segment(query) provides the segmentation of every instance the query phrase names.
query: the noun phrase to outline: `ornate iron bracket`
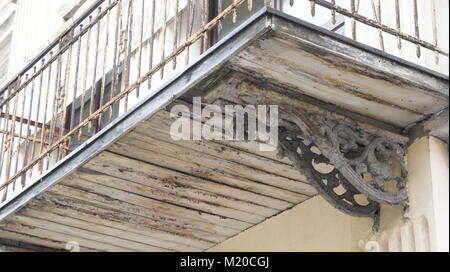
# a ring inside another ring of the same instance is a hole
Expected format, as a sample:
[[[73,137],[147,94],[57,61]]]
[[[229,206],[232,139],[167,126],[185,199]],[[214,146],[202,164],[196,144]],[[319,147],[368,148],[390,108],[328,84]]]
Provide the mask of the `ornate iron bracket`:
[[[359,128],[355,128],[324,116],[307,113],[297,109],[284,112],[286,119],[295,123],[294,130],[292,127],[280,125],[279,132],[279,156],[289,158],[293,165],[306,176],[310,183],[314,185],[320,194],[336,208],[352,216],[377,218],[380,204],[402,204],[407,206],[408,198],[406,187],[406,181],[407,173],[404,158],[404,146],[390,139],[369,133]]]

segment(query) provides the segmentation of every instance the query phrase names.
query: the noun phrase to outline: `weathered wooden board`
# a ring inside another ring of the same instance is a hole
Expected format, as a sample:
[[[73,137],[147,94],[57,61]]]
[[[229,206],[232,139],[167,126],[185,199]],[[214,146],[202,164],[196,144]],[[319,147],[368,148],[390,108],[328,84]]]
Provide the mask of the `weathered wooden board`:
[[[6,230],[0,227],[0,237],[6,237],[10,240],[46,247],[60,251],[61,250],[65,250],[68,241],[66,240],[61,241],[54,237],[51,238],[47,237],[35,236],[31,234],[26,231],[30,227],[24,227],[15,232],[13,228]],[[85,247],[80,247],[80,250],[84,252],[94,252],[100,250],[97,250]]]
[[[290,42],[284,39],[275,38],[271,39],[259,40],[246,49],[231,61],[233,69],[245,71],[255,77],[281,85],[287,86],[320,101],[324,101],[353,112],[378,120],[401,127],[405,127],[426,117],[448,106],[448,102],[443,95],[427,92],[413,85],[407,86],[407,83],[388,81],[383,78],[381,74],[368,74],[368,67],[355,70],[357,66],[330,52],[321,52],[306,44]]]
[[[210,234],[233,235],[239,232],[239,227],[243,228],[247,227],[251,224],[235,220],[226,219],[216,216],[178,207],[151,199],[143,197],[105,186],[96,185],[84,180],[79,179],[74,181],[65,181],[66,185],[68,182],[71,186],[56,185],[54,191],[69,197],[74,195],[77,199],[90,198],[89,201],[101,201],[100,203],[116,202],[113,208],[120,205],[122,209],[132,211],[138,211],[143,214],[149,216],[153,216],[163,222],[167,222],[167,224],[187,228],[190,226],[204,234]],[[105,191],[98,191],[95,193],[89,193],[96,189],[100,189]],[[222,225],[214,225],[213,222],[220,221]],[[223,226],[224,225],[230,225],[235,228]]]
[[[283,200],[294,203],[299,203],[308,198],[306,195],[283,189],[279,187],[257,182],[243,178],[238,175],[233,174],[223,171],[217,171],[217,168],[208,168],[193,161],[190,162],[178,159],[178,158],[155,152],[145,152],[148,154],[143,158],[152,164],[161,165],[170,165],[173,167],[184,170],[182,172],[207,180],[212,180],[223,184],[228,185],[259,194],[263,196],[268,196],[273,197],[276,201]]]
[[[215,244],[213,241],[208,241],[200,237],[194,237],[196,232],[200,236],[205,233],[190,231],[180,227],[176,228],[144,216],[114,209],[110,207],[98,205],[97,206],[93,203],[51,193],[47,193],[39,197],[39,201],[35,201],[28,206],[32,209],[48,211],[60,215],[75,218],[79,218],[86,221],[105,225],[106,226],[112,226],[118,229],[122,229],[134,233],[138,233],[142,235],[165,241],[173,242],[180,245],[180,248],[187,246],[195,248],[208,248]]]
[[[31,222],[23,223],[18,223],[27,221],[20,217],[11,221],[2,222],[2,228],[11,231],[26,235],[30,235],[42,238],[44,240],[57,241],[65,245],[62,247],[58,247],[59,249],[64,248],[68,242],[76,242],[83,246],[82,247],[88,248],[94,251],[108,251],[127,252],[134,251],[125,247],[115,246],[110,244],[94,241],[96,240],[86,239],[81,237],[77,235],[74,235],[69,232],[63,232],[56,230],[49,230],[34,226]],[[44,224],[49,227],[51,224]]]
[[[244,211],[248,212],[250,216],[254,214],[262,216],[270,216],[278,212],[278,210],[254,204],[243,200],[237,199],[232,197],[232,193],[225,195],[226,191],[230,187],[222,186],[217,186],[224,189],[225,193],[211,185],[212,190],[217,192],[213,193],[195,188],[198,183],[201,188],[205,183],[207,188],[210,182],[202,181],[192,177],[188,176],[181,182],[177,179],[173,181],[162,178],[155,178],[156,171],[152,172],[149,176],[145,176],[141,179],[134,179],[133,176],[128,175],[124,172],[117,170],[117,175],[111,176],[103,174],[100,172],[83,172],[77,173],[81,177],[92,182],[116,188],[123,187],[123,190],[131,192],[135,191],[140,194],[153,198],[158,199],[158,194],[166,193],[175,195],[162,196],[160,198],[168,201],[175,196],[181,196],[185,198],[189,198],[196,202],[210,203],[210,205],[228,207],[235,209],[237,211]],[[90,169],[95,169],[95,165],[89,164]],[[123,178],[116,178],[116,176],[123,176]],[[120,169],[119,165],[114,169]],[[173,200],[175,202],[184,200]],[[234,217],[234,210],[231,212]],[[164,168],[160,170],[164,172]],[[226,209],[223,213],[227,213]],[[245,195],[252,195],[243,193]],[[113,186],[117,183],[116,187]]]
[[[170,192],[153,188],[147,185],[143,185],[142,183],[146,183],[147,179],[141,179],[141,183],[130,181],[130,178],[125,177],[121,178],[99,174],[97,178],[95,175],[86,176],[82,173],[79,177],[92,184],[92,188],[99,185],[100,189],[104,189],[103,185],[108,188],[113,188],[128,193],[169,204],[171,204],[168,207],[176,206],[185,207],[189,210],[183,214],[191,215],[191,211],[200,211],[206,214],[215,214],[219,215],[223,218],[227,218],[248,223],[255,223],[259,222],[265,218],[264,216],[250,213],[239,210],[226,207],[213,203],[183,196],[181,196],[175,192]],[[249,225],[242,226],[239,224],[230,224],[224,223],[224,225],[235,227],[240,229]],[[273,210],[268,216],[275,214],[277,212]],[[116,169],[121,169],[120,166],[116,166]],[[179,210],[175,207],[172,207],[176,210]],[[108,171],[112,168],[108,167]]]
[[[261,151],[257,141],[249,141],[245,142],[235,141],[210,141],[206,143],[203,141],[193,141],[189,142],[183,141],[174,141],[166,128],[175,120],[170,118],[168,112],[162,111],[153,117],[151,121],[145,122],[136,128],[130,136],[137,138],[142,138],[142,135],[160,139],[160,140],[186,147],[193,150],[211,155],[220,155],[220,157],[229,161],[234,162],[281,176],[304,182],[307,179],[293,167],[287,159],[278,159],[276,155],[277,151]]]
[[[169,154],[184,161],[194,161],[201,166],[217,171],[232,173],[246,179],[305,195],[310,196],[314,195],[318,192],[311,185],[305,182],[274,175],[255,168],[251,168],[241,164],[230,161],[220,159],[220,157],[214,156],[201,152],[196,151],[191,149],[186,151],[184,148],[174,144],[160,141],[154,138],[146,137],[133,137],[135,134],[130,134],[123,140],[112,146],[109,150],[119,151],[126,156],[126,151],[130,155],[135,154],[139,159],[146,155],[147,151],[154,151],[158,153]]]

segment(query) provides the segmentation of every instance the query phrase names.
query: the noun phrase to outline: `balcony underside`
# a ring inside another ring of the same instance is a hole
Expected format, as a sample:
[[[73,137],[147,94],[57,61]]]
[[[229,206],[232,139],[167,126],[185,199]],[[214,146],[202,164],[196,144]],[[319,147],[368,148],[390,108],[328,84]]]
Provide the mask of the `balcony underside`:
[[[351,119],[373,130],[379,130],[403,141],[407,139],[406,130],[429,119],[448,108],[448,79],[415,66],[273,11],[263,10],[237,29],[227,38],[212,48],[198,61],[161,88],[159,92],[146,100],[76,150],[26,191],[19,195],[0,210],[0,238],[30,243],[48,248],[63,249],[69,241],[78,242],[84,251],[202,251],[316,195],[316,189],[286,160],[277,159],[276,152],[261,152],[257,142],[174,142],[169,135],[170,120],[168,112],[171,104],[190,103],[193,96],[201,96],[205,103],[256,103],[282,101],[287,105],[309,110],[326,110]]]

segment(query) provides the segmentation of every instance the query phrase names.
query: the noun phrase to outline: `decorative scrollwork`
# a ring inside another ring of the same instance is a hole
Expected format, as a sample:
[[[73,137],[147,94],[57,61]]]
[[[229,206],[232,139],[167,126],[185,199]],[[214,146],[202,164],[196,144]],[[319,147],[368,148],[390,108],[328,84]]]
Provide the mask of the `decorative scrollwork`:
[[[305,174],[310,181],[324,197],[335,207],[353,216],[373,217],[377,215],[380,203],[389,204],[407,204],[406,180],[407,173],[404,161],[404,150],[402,145],[386,138],[368,133],[361,129],[352,127],[323,116],[308,114],[298,110],[285,112],[287,119],[293,121],[296,126],[296,130],[281,126],[279,144],[280,156],[289,158],[295,167]]]

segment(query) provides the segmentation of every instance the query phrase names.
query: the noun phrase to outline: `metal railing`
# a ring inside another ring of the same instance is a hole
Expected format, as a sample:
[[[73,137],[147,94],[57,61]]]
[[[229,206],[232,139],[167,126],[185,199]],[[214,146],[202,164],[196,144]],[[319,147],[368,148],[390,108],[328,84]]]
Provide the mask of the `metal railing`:
[[[448,58],[448,52],[438,47],[436,36],[430,41],[420,39],[417,9],[417,0],[410,0],[416,8],[411,17],[415,24],[416,36],[402,32],[400,23],[394,28],[383,24],[379,0],[372,0],[374,19],[358,14],[358,0],[349,0],[350,9],[336,5],[336,1],[312,0],[275,0],[271,1],[265,0],[160,0],[104,0],[99,1],[26,67],[8,84],[0,92],[0,205],[25,188],[82,143],[97,133],[110,122],[126,112],[141,99],[149,95],[176,71],[188,65],[219,39],[219,34],[226,19],[235,25],[241,12],[254,10],[257,3],[280,9],[294,7],[294,2],[303,2],[309,8],[312,17],[316,16],[316,5],[327,9],[332,23],[336,23],[337,13],[350,19],[352,39],[357,39],[357,22],[379,30],[379,46],[384,49],[383,35],[389,34],[397,37],[399,48],[404,40],[417,46],[418,57],[423,48]],[[396,21],[400,21],[400,10],[397,0],[395,4]]]

